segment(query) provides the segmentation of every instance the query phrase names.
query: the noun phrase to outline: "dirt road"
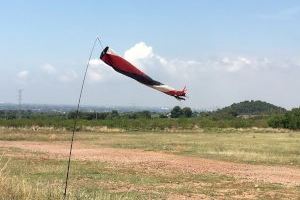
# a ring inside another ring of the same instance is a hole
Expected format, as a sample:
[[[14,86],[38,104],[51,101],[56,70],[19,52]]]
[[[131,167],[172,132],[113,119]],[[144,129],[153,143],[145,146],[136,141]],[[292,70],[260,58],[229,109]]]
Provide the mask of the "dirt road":
[[[191,157],[175,155],[159,152],[153,152],[134,149],[127,149],[105,148],[96,147],[90,148],[79,143],[74,143],[73,159],[82,160],[104,161],[119,164],[123,164],[147,171],[179,171],[193,173],[215,173],[233,176],[247,180],[256,180],[271,183],[279,183],[287,185],[300,185],[300,169],[290,167],[257,165],[243,164]],[[69,143],[62,142],[58,143],[42,142],[5,141],[0,141],[0,147],[8,148],[12,147],[35,152],[42,152],[47,153],[48,156],[63,159],[67,158],[69,151]]]

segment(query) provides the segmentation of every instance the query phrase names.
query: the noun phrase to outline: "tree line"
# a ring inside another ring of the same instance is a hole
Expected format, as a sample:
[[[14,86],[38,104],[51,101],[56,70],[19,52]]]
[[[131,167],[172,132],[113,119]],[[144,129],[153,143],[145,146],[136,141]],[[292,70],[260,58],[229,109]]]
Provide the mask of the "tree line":
[[[104,126],[134,130],[147,130],[171,128],[183,128],[187,129],[197,127],[235,128],[252,127],[270,127],[277,128],[300,129],[300,108],[296,108],[289,111],[265,102],[259,101],[245,101],[214,111],[208,111],[198,112],[194,111],[189,107],[174,106],[170,111],[164,113],[147,111],[129,112],[120,112],[116,109],[109,112],[79,112],[78,118],[80,126]],[[34,125],[43,126],[66,127],[72,127],[72,122],[77,113],[73,111],[65,113],[57,112],[36,112],[24,110],[20,112],[15,110],[0,110],[0,126],[29,126]]]
[[[284,114],[280,115],[275,115],[270,118],[268,122],[269,126],[275,128],[283,128],[292,129],[297,130],[295,129],[300,129],[300,108],[295,108],[290,111],[288,111]]]

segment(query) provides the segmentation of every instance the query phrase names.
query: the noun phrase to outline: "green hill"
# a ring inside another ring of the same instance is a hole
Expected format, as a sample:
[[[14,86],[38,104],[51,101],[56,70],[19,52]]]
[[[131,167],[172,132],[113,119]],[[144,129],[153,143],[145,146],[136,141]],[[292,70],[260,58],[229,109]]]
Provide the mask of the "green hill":
[[[279,107],[269,103],[261,101],[256,101],[250,100],[252,101],[244,101],[239,103],[235,103],[229,106],[222,109],[220,109],[214,112],[214,114],[224,116],[243,116],[268,115],[282,113],[283,113],[287,112],[285,108]]]

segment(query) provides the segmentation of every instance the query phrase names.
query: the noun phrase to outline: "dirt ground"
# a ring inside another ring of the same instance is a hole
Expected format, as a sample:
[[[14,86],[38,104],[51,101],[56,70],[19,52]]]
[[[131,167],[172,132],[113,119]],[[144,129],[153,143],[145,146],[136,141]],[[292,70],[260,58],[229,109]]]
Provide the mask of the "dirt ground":
[[[81,160],[87,160],[107,162],[118,164],[123,164],[147,171],[154,171],[158,172],[167,171],[178,171],[194,173],[215,173],[233,176],[247,180],[253,181],[254,180],[263,181],[269,183],[280,183],[286,185],[300,185],[300,169],[296,168],[279,166],[271,166],[255,165],[234,163],[200,158],[175,155],[159,152],[153,152],[134,149],[101,148],[95,147],[88,147],[78,143],[74,143],[72,159]],[[0,147],[8,148],[12,147],[34,152],[42,152],[48,154],[41,154],[41,156],[47,156],[51,158],[55,158],[66,159],[69,153],[69,143],[63,142],[57,142],[53,143],[49,142],[35,142],[13,141],[0,141]]]

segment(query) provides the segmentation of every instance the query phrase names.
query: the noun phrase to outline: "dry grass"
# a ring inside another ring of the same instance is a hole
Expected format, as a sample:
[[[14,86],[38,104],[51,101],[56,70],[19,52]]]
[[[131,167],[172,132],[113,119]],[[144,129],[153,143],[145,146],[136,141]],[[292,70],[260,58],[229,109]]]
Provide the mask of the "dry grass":
[[[152,163],[145,162],[133,164],[106,161],[88,160],[74,160],[72,164],[69,195],[69,199],[177,199],[295,199],[300,198],[300,186],[289,186],[279,183],[270,183],[257,180],[250,180],[228,175],[223,175],[219,173],[203,172],[194,172],[164,167],[162,162]],[[201,157],[245,163],[291,166],[299,169],[299,148],[300,135],[295,132],[280,132],[275,133],[268,130],[248,130],[206,130],[199,132],[171,133],[129,132],[113,133],[83,132],[76,134],[76,139],[82,147],[91,149],[105,147],[115,148],[138,149],[149,151],[165,152],[185,156]],[[66,159],[57,159],[44,152],[34,152],[18,148],[0,147],[0,152],[4,153],[0,160],[0,199],[18,199],[22,200],[29,199],[61,199],[63,190],[63,184],[66,168]],[[50,130],[32,131],[27,129],[21,130],[9,130],[1,129],[0,134],[0,141],[43,141],[52,144],[69,140],[70,133],[59,130]]]

